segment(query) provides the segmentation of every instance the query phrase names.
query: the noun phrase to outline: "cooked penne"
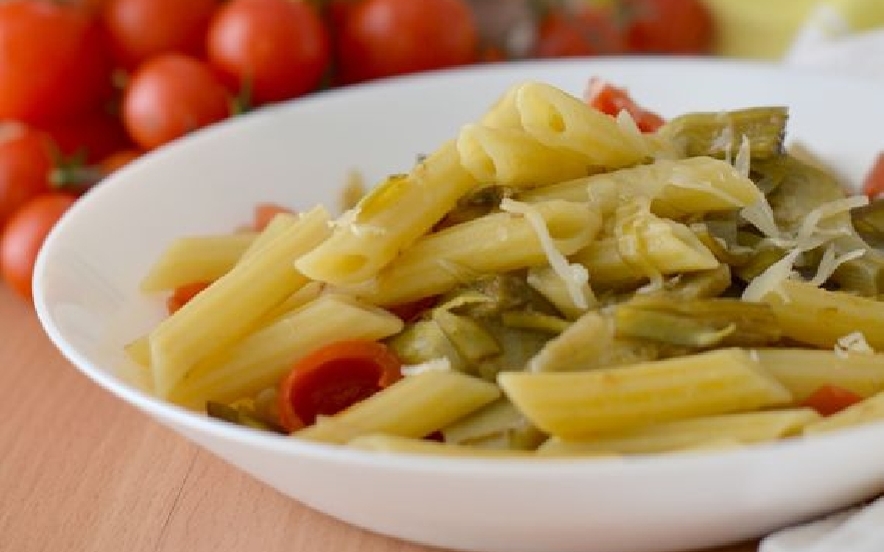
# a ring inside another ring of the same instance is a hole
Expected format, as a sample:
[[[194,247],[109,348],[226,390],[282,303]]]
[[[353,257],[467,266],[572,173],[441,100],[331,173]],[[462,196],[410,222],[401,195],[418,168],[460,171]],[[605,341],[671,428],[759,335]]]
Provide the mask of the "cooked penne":
[[[762,195],[757,186],[747,177],[743,176],[728,162],[708,157],[696,157],[678,160],[661,159],[650,164],[631,167],[525,191],[519,194],[519,198],[526,201],[546,200],[556,198],[574,201],[588,201],[598,206],[603,215],[614,213],[624,202],[639,198],[650,200],[652,212],[660,216],[678,219],[688,216],[741,208],[755,203],[761,199]]]
[[[403,250],[429,230],[456,204],[457,200],[475,187],[477,182],[462,165],[454,141],[450,141],[422,161],[408,174],[392,176],[360,200],[356,207],[347,212],[338,219],[333,235],[313,251],[297,260],[297,268],[304,274],[313,279],[334,284],[356,284],[371,279]]]
[[[622,454],[643,454],[701,447],[723,440],[727,443],[746,444],[771,441],[800,434],[806,426],[819,420],[821,416],[812,408],[795,408],[699,417],[652,425],[624,432],[579,440],[570,440],[554,437],[546,441],[538,450],[539,455],[569,455],[587,453],[610,452]]]
[[[187,406],[202,407],[208,401],[228,402],[252,395],[278,382],[294,363],[314,350],[337,341],[354,339],[369,340],[380,340],[396,333],[403,328],[400,319],[384,310],[361,303],[347,295],[327,294],[319,297],[263,328],[245,337],[233,346],[205,359],[188,372],[172,392],[172,399]]]
[[[295,214],[282,212],[275,215],[257,237],[247,250],[243,254],[240,260],[242,262],[252,257],[257,252],[280,235],[285,233],[298,222],[298,216]]]
[[[831,350],[791,349],[758,349],[752,353],[770,374],[791,391],[796,402],[802,401],[823,385],[832,385],[849,390],[863,397],[868,397],[884,390],[884,355],[863,353],[837,352]]]
[[[824,348],[833,348],[845,337],[859,332],[874,350],[884,350],[884,323],[882,323],[882,303],[872,298],[861,297],[841,292],[825,290],[807,282],[789,279],[782,281],[776,289],[765,294],[761,300],[771,305],[785,336],[800,342]]]
[[[153,265],[140,283],[141,291],[150,292],[169,290],[185,285],[200,282],[211,282],[219,278],[231,269],[257,238],[257,234],[252,232],[213,236],[196,236],[179,238],[172,242]]]
[[[315,424],[291,434],[295,437],[316,441],[344,444],[358,437],[379,433],[401,437],[420,438],[440,429],[501,397],[497,385],[453,371],[428,371],[417,375],[406,377],[369,398],[356,404],[334,416],[321,419]]]
[[[499,374],[498,383],[512,402],[538,428],[552,435],[567,438],[614,432],[680,419],[753,410],[760,408],[789,404],[792,398],[789,392],[744,351],[737,349],[721,349],[713,351],[664,360],[583,372],[547,373],[529,373],[507,372]]]
[[[492,184],[520,188],[526,188],[549,184],[588,175],[591,169],[584,156],[567,149],[549,147],[541,143],[533,136],[521,129],[509,128],[497,128],[471,124],[462,128],[457,139],[457,148],[464,166],[480,184]]]
[[[490,448],[483,448],[453,444],[421,439],[381,434],[371,434],[355,438],[347,443],[351,447],[363,450],[379,452],[398,453],[426,454],[444,456],[467,457],[532,457],[534,453],[526,451]]]
[[[425,237],[406,250],[366,288],[356,292],[378,305],[394,305],[442,293],[462,282],[484,273],[504,272],[516,269],[547,264],[548,257],[543,240],[527,216],[503,212],[492,214],[436,232]],[[600,228],[601,221],[596,212],[586,204],[554,201],[535,205],[536,212],[541,216],[554,246],[563,255],[568,255],[586,246],[593,239]]]
[[[265,314],[307,283],[308,279],[294,269],[294,261],[328,237],[328,215],[324,209],[317,208],[304,214],[297,224],[258,252],[247,262],[239,264],[150,331],[150,355],[156,394],[165,398],[192,367],[205,358],[232,345],[247,334]]]
[[[884,421],[884,392],[881,392],[862,401],[852,405],[838,412],[809,425],[803,429],[806,435],[813,435],[871,423]]]

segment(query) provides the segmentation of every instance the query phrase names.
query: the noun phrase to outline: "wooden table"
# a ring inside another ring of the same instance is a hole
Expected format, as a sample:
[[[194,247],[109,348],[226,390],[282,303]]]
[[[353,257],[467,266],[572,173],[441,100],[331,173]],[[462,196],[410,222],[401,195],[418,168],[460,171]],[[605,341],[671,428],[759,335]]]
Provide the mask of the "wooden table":
[[[1,552],[239,552],[250,550],[265,552],[432,552],[428,548],[370,534],[313,511],[246,476],[100,389],[64,360],[44,334],[30,306],[0,286],[0,536]],[[715,552],[753,552],[756,546],[740,545]]]

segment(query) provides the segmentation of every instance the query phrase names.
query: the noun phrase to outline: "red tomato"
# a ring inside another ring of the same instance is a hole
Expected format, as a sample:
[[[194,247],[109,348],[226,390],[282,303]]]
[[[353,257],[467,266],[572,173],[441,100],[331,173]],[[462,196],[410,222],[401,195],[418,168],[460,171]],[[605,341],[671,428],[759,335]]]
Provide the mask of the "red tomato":
[[[217,12],[210,25],[207,42],[209,61],[241,91],[247,92],[252,106],[294,98],[316,89],[329,65],[331,57],[328,33],[318,13],[306,2],[286,0],[231,0]]]
[[[253,212],[253,228],[257,231],[263,231],[267,226],[278,214],[285,213],[295,213],[291,208],[270,202],[264,202],[256,205]]]
[[[285,430],[292,431],[314,423],[318,415],[333,415],[357,402],[365,399],[401,378],[401,363],[397,356],[383,344],[371,341],[352,340],[333,343],[317,350],[296,363],[291,372],[280,384],[279,402],[280,420]]]
[[[176,312],[194,297],[211,285],[211,282],[195,282],[195,283],[184,285],[177,288],[172,293],[167,299],[166,303],[167,311],[170,315]]]
[[[208,65],[196,59],[179,54],[160,54],[143,64],[133,76],[125,90],[122,106],[123,122],[132,139],[145,150],[153,149],[191,132],[227,118],[230,114],[230,102],[227,90],[214,74]]]
[[[814,409],[823,416],[829,416],[863,400],[862,396],[850,390],[830,384],[822,386],[815,391],[801,403],[804,406],[810,407]]]
[[[17,123],[6,123],[0,126],[0,228],[16,210],[33,197],[49,191],[51,187],[49,182],[50,174],[54,166],[49,137],[43,133]]]
[[[157,54],[175,51],[200,57],[204,52],[206,34],[210,19],[219,4],[218,0],[107,0],[102,13],[103,19],[114,55],[120,63],[127,67],[134,67],[139,63]]]
[[[471,10],[463,0],[360,0],[344,13],[336,34],[336,49],[338,68],[342,82],[349,83],[390,76],[468,64],[476,61],[478,54],[478,32]]]
[[[878,154],[874,163],[865,177],[863,183],[863,192],[872,200],[884,195],[884,151]]]
[[[46,0],[8,0],[0,3],[0,83],[0,120],[11,119],[32,123],[53,121],[74,117],[94,109],[111,96],[111,62],[105,49],[101,30],[85,9],[69,3]]]
[[[622,11],[622,20],[626,22],[625,26],[626,38],[630,51],[637,53],[683,54],[705,54],[709,52],[713,43],[715,28],[713,17],[708,7],[699,0],[622,0],[620,4]]]
[[[32,300],[32,287],[31,282],[38,253],[45,239],[58,220],[77,199],[73,196],[61,193],[49,193],[35,197],[15,212],[6,225],[0,240],[0,272],[8,285],[17,293],[28,300]]]
[[[655,113],[647,110],[638,105],[629,95],[625,89],[614,86],[594,76],[589,82],[586,97],[587,104],[597,110],[616,117],[622,110],[628,112],[642,132],[653,132],[659,129],[664,123],[664,119]]]
[[[103,110],[67,121],[40,126],[41,129],[51,136],[60,153],[66,157],[82,155],[85,162],[90,163],[98,162],[103,158],[118,150],[131,147],[132,143],[119,117]]]
[[[556,9],[550,10],[541,21],[533,55],[542,58],[549,58],[616,54],[625,51],[625,38],[616,22],[613,10],[595,6],[585,5],[572,10]]]

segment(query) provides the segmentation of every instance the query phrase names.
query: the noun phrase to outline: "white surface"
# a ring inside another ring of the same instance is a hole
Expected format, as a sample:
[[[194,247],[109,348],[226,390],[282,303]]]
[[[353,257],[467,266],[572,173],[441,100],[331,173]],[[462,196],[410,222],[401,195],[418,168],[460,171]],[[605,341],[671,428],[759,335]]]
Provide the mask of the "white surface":
[[[841,80],[768,66],[693,60],[610,60],[514,64],[409,78],[324,94],[250,115],[196,135],[125,168],[76,205],[53,231],[37,263],[35,290],[37,311],[52,340],[81,371],[111,392],[284,493],[333,516],[382,533],[453,549],[504,552],[659,552],[714,545],[759,535],[862,500],[884,487],[884,426],[878,425],[819,438],[739,450],[629,459],[533,460],[452,459],[378,454],[308,443],[234,427],[162,403],[120,379],[127,366],[121,345],[142,333],[162,315],[161,299],[138,294],[137,280],[169,240],[179,235],[227,230],[249,219],[253,203],[269,199],[305,208],[320,200],[332,204],[349,168],[359,168],[372,181],[410,167],[416,154],[429,152],[479,115],[510,85],[528,79],[547,81],[579,95],[589,75],[598,75],[629,88],[638,100],[665,114],[782,103],[791,107],[791,133],[856,183],[880,148],[884,114],[879,105],[882,90],[866,82]]]

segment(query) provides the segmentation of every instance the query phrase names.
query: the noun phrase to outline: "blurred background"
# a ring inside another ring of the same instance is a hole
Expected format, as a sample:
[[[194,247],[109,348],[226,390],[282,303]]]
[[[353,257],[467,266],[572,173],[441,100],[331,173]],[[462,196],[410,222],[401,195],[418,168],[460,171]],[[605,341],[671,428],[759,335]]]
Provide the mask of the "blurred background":
[[[884,0],[171,0],[1,0],[0,5],[0,268],[4,282],[28,301],[34,259],[49,229],[68,207],[110,173],[143,154],[166,145],[188,133],[263,106],[381,78],[456,66],[524,59],[622,55],[703,56],[826,65],[841,70],[859,60],[884,76],[884,48],[879,36],[884,25]]]

